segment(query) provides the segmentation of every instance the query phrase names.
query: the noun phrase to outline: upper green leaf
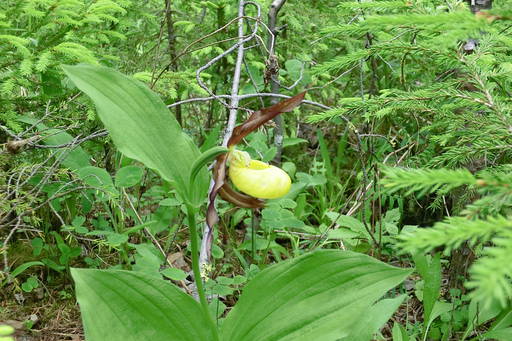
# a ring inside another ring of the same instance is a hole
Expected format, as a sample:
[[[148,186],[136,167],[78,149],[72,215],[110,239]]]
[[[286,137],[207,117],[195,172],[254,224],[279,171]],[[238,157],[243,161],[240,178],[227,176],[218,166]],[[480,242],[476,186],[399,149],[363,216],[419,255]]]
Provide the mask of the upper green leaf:
[[[207,173],[203,169],[196,178],[193,188],[189,189],[189,178],[193,162],[201,154],[190,138],[186,135],[160,98],[141,83],[108,68],[86,65],[77,66],[63,66],[64,70],[77,87],[88,95],[94,102],[97,108],[98,114],[119,150],[127,156],[143,163],[149,168],[156,170],[163,178],[173,184],[182,197],[187,198],[191,204],[200,204],[206,195],[207,185]]]

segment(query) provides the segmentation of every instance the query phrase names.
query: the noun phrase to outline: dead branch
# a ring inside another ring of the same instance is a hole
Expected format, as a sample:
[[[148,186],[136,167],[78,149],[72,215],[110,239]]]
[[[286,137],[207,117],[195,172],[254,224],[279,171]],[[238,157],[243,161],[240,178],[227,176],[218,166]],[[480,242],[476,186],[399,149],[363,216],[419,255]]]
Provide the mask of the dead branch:
[[[238,35],[239,41],[229,49],[216,57],[197,70],[196,75],[198,82],[213,98],[218,100],[229,108],[229,114],[228,121],[223,140],[222,145],[226,146],[231,136],[236,123],[237,113],[240,97],[238,94],[242,66],[244,54],[244,44],[255,38],[258,28],[258,20],[254,25],[252,33],[248,37],[244,37],[243,19],[245,15],[245,7],[252,4],[257,10],[259,20],[261,13],[261,9],[258,3],[250,2],[246,2],[240,0],[238,10]],[[210,91],[200,79],[200,73],[207,68],[234,50],[238,49],[233,79],[232,89],[230,99],[230,104],[228,105],[221,99]],[[211,254],[211,249],[213,234],[212,227],[205,223],[202,237],[199,262],[202,269],[206,267],[209,261]],[[214,183],[213,178],[210,183],[208,199],[213,189]]]
[[[179,105],[188,103],[197,102],[209,101],[214,100],[218,98],[231,98],[231,95],[216,95],[216,96],[192,98],[173,103],[167,106],[169,108]],[[282,94],[266,93],[257,93],[253,94],[238,95],[239,100],[250,98],[259,97],[268,97],[287,98],[291,98],[292,96]],[[321,103],[307,100],[303,100],[302,103],[328,110],[332,108]]]

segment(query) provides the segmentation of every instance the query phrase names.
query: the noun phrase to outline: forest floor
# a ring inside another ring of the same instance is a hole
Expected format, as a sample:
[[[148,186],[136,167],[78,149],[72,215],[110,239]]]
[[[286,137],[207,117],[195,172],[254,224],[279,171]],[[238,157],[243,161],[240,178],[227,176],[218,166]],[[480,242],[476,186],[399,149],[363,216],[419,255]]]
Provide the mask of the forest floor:
[[[14,298],[7,300],[3,300],[0,305],[0,324],[8,324],[16,329],[15,337],[16,341],[62,341],[66,340],[79,341],[85,340],[78,306],[74,297],[63,297],[62,291],[56,291],[46,288],[42,290],[31,293],[23,293],[23,296],[17,296],[18,301]],[[43,290],[48,294],[42,296]]]

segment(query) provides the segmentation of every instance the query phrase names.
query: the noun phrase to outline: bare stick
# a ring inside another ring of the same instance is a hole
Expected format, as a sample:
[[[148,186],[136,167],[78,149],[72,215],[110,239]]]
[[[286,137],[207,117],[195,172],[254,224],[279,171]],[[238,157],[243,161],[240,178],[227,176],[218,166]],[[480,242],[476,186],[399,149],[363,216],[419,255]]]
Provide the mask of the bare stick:
[[[235,67],[234,77],[233,81],[232,95],[236,97],[238,96],[239,79],[240,78],[241,64],[243,60],[243,47],[245,43],[253,39],[257,32],[258,28],[258,19],[256,21],[252,33],[248,36],[244,38],[243,29],[243,13],[246,5],[254,5],[258,10],[258,18],[260,17],[260,6],[251,2],[246,2],[244,3],[240,3],[239,8],[239,13],[238,32],[239,41],[231,47],[222,53],[218,55],[202,66],[196,71],[196,79],[199,85],[209,94],[218,100],[222,104],[232,110],[233,106],[233,96],[232,98],[230,106],[224,101],[216,96],[206,85],[201,79],[201,73],[230,53],[238,48],[238,54],[241,58],[237,57],[237,61]],[[236,93],[233,92],[236,83]],[[236,103],[238,103],[237,99]]]
[[[228,120],[223,140],[222,146],[226,146],[231,136],[236,123],[237,113],[240,97],[238,94],[244,54],[244,44],[255,37],[257,30],[257,22],[252,34],[248,37],[244,38],[243,17],[244,19],[245,6],[252,5],[257,8],[259,18],[261,10],[258,4],[251,2],[246,2],[239,0],[238,17],[240,18],[238,22],[238,33],[239,41],[229,49],[222,54],[216,57],[196,72],[197,79],[201,86],[200,73],[204,69],[232,51],[236,48],[238,48],[237,58],[233,77],[233,81],[230,99]],[[199,262],[201,270],[208,264],[211,253],[211,247],[213,240],[213,229],[205,223],[201,242]],[[209,199],[214,183],[212,178],[210,185],[208,196]],[[213,98],[219,100],[219,98],[206,88]]]
[[[274,54],[275,42],[276,28],[277,20],[277,16],[281,8],[287,0],[275,0],[271,3],[268,15],[268,27],[270,32],[269,37],[268,46],[269,44],[270,54],[272,55]]]
[[[209,101],[214,100],[218,98],[231,98],[231,95],[216,95],[216,96],[192,98],[173,103],[167,106],[169,108],[179,105],[188,103],[197,102]],[[282,94],[266,93],[257,93],[253,94],[238,95],[239,100],[250,98],[259,97],[270,97],[287,98],[291,98],[292,96]],[[332,108],[321,103],[307,100],[303,100],[302,103],[318,107],[327,110]]]
[[[194,41],[185,47],[175,58],[176,60],[187,53],[192,46],[216,34],[217,33],[222,31],[227,27],[241,18],[238,17],[233,19],[223,26],[208,34]],[[166,70],[167,71],[175,60],[171,60],[171,62],[157,75],[159,76],[154,77],[151,87],[155,86],[154,85],[159,79],[163,74]]]

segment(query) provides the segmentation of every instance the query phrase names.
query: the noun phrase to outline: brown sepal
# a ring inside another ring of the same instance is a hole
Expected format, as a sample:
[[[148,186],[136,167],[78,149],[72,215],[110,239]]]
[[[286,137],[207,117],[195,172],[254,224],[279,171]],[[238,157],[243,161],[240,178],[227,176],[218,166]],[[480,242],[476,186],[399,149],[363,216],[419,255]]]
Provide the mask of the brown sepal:
[[[265,203],[264,200],[260,199],[235,191],[229,184],[230,183],[225,183],[219,191],[220,196],[225,200],[239,207],[246,208],[263,208]]]
[[[293,97],[280,102],[270,107],[262,109],[253,113],[245,122],[234,128],[233,133],[228,143],[228,148],[237,144],[250,133],[258,128],[278,115],[285,112],[289,112],[296,108],[303,100],[306,92],[303,92]]]
[[[216,159],[216,162],[214,167],[213,176],[214,184],[209,196],[209,200],[206,219],[208,225],[211,229],[218,221],[218,215],[216,211],[215,204],[215,199],[220,189],[224,184],[226,173],[227,153],[219,155]]]

